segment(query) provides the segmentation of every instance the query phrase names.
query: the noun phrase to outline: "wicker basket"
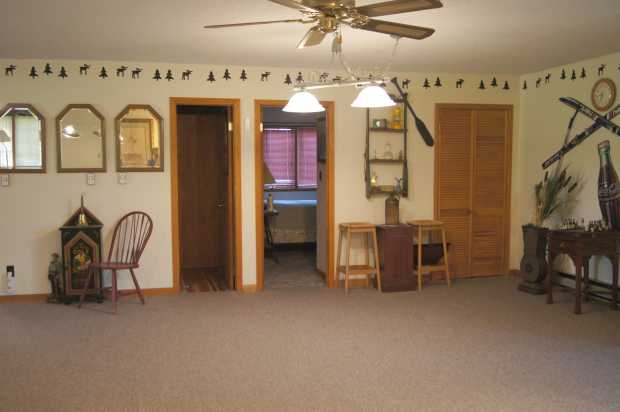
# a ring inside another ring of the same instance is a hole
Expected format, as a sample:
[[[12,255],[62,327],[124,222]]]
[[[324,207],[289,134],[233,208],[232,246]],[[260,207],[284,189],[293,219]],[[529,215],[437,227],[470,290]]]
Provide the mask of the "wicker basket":
[[[399,214],[399,199],[391,194],[385,201],[385,215],[386,225],[397,225],[400,223]]]

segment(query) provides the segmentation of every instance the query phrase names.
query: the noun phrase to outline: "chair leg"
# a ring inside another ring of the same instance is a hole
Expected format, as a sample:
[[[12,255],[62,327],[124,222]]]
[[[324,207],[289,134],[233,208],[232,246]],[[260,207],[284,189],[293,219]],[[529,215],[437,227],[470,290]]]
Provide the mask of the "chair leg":
[[[345,264],[345,294],[347,294],[348,296],[349,282],[350,258],[351,250],[351,234],[350,230],[347,230],[347,235],[346,233],[347,241],[347,248]]]
[[[364,266],[369,267],[370,265],[370,257],[369,246],[370,248],[369,241],[370,233],[364,233],[363,236],[364,259]],[[373,274],[369,273],[366,276],[366,287],[369,288],[370,286],[370,280],[372,275]]]
[[[79,300],[78,308],[81,308],[83,303],[85,299],[85,297],[88,291],[88,287],[90,283],[90,281],[94,271],[89,266],[88,273],[88,274],[85,285]]]
[[[337,260],[335,278],[334,280],[335,284],[334,288],[339,288],[341,263],[342,244],[343,238],[343,231],[339,229],[338,249]]]
[[[449,269],[449,263],[448,250],[445,229],[442,227],[441,231],[442,235],[442,239],[444,254],[444,260],[445,270],[447,281],[448,287],[451,287],[451,279]]]
[[[418,279],[418,291],[421,292],[422,290],[423,285],[422,278],[422,249],[423,251],[422,244],[422,227],[418,226],[418,265],[417,269]]]
[[[113,312],[115,315],[117,312],[117,296],[118,292],[117,287],[117,272],[116,270],[112,270],[112,289],[111,293],[112,298]]]
[[[381,271],[380,266],[380,262],[378,249],[378,245],[376,231],[373,227],[371,234],[372,233],[373,242],[374,256],[376,272],[377,280],[377,284],[379,292],[382,292]]]
[[[137,279],[134,273],[133,269],[129,269],[135,286],[136,291],[143,306],[145,304],[145,300],[140,287],[138,283]]]

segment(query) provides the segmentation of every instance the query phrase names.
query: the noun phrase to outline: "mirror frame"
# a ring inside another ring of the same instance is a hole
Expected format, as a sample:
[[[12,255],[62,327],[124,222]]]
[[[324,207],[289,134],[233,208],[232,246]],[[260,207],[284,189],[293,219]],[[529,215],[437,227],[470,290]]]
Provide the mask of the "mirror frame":
[[[11,169],[0,169],[0,174],[17,173],[46,173],[46,166],[47,164],[46,159],[47,155],[46,144],[46,136],[45,117],[35,108],[31,104],[23,103],[9,103],[4,106],[0,112],[0,115],[7,112],[9,109],[18,108],[26,108],[36,115],[39,119],[41,123],[41,145],[42,163],[41,168],[35,169],[18,169],[14,167]]]
[[[106,135],[105,118],[100,112],[96,110],[94,106],[90,104],[69,104],[64,108],[56,118],[56,132],[57,154],[57,173],[104,173],[107,171],[106,142]],[[101,123],[102,168],[63,168],[62,165],[61,142],[61,120],[71,109],[89,109],[94,115],[98,117]]]
[[[115,125],[116,131],[115,136],[116,158],[116,171],[120,173],[135,172],[164,172],[164,142],[163,135],[164,131],[163,126],[163,118],[152,106],[140,104],[129,104],[115,117]],[[158,122],[159,126],[159,133],[160,163],[159,167],[127,167],[122,166],[121,161],[120,139],[121,123],[123,117],[129,113],[129,111],[134,109],[141,110],[147,110],[155,119],[154,121]]]

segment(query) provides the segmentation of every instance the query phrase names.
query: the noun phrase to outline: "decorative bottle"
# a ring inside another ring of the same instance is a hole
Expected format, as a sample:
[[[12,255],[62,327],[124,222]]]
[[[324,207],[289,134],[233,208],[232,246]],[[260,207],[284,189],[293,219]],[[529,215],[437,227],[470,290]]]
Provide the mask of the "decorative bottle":
[[[600,169],[598,183],[598,193],[599,203],[604,221],[611,230],[620,230],[620,183],[616,172],[611,160],[610,151],[610,142],[607,140],[602,142],[598,145],[598,149],[600,160]]]

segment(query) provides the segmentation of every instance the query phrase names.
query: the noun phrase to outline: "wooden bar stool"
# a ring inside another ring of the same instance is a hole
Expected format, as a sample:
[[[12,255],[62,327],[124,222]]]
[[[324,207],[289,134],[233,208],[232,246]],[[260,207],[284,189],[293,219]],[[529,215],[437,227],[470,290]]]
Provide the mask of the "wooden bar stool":
[[[445,230],[443,222],[434,220],[411,220],[406,223],[414,227],[414,235],[417,239],[417,246],[418,250],[417,257],[417,261],[418,291],[422,291],[423,281],[423,276],[425,272],[430,274],[434,271],[445,271],[447,283],[450,288],[451,284],[451,280],[449,270],[448,249]],[[441,232],[443,251],[443,255],[444,265],[429,265],[423,266],[422,261],[423,263],[423,236],[425,232],[428,233],[429,245],[432,241],[432,232]]]
[[[348,294],[350,275],[366,275],[366,286],[370,288],[370,283],[371,275],[376,274],[378,290],[381,291],[381,276],[378,251],[376,230],[375,225],[368,223],[341,223],[339,226],[339,234],[337,264],[336,281],[338,286],[340,279],[340,273],[344,273],[345,277],[345,293]],[[365,260],[363,265],[350,265],[352,235],[361,234],[364,240]],[[341,266],[342,242],[346,238],[347,247],[345,260],[345,264]],[[374,252],[374,266],[370,266],[369,236],[372,238],[372,245]]]

